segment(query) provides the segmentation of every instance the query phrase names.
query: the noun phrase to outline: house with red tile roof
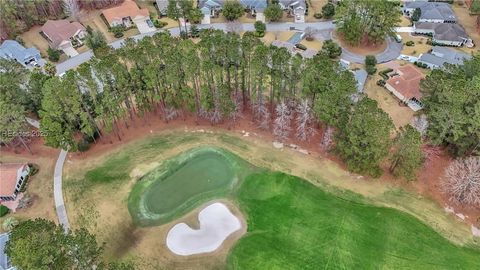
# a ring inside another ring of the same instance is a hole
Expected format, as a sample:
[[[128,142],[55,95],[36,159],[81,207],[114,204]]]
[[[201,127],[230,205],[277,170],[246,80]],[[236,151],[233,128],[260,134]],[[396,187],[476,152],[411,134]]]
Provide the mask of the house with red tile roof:
[[[63,50],[68,56],[72,57],[78,54],[74,48],[78,47],[84,44],[82,40],[87,36],[86,28],[78,22],[70,22],[66,20],[49,20],[41,27],[41,32],[46,39],[48,40],[50,47],[54,49]]]
[[[423,107],[420,101],[422,96],[420,90],[420,82],[425,76],[416,68],[412,65],[406,65],[398,68],[394,74],[387,80],[385,85],[386,89],[393,93],[396,97],[409,106],[412,110],[417,111]]]
[[[0,201],[11,201],[15,200],[30,171],[29,165],[25,163],[4,163],[0,165]]]
[[[140,9],[137,5],[133,0],[125,0],[124,2],[117,6],[102,10],[102,15],[107,23],[109,27],[122,26],[129,28],[135,25],[138,29],[140,33],[146,33],[151,32],[156,30],[156,29],[150,19],[149,11],[146,8]]]

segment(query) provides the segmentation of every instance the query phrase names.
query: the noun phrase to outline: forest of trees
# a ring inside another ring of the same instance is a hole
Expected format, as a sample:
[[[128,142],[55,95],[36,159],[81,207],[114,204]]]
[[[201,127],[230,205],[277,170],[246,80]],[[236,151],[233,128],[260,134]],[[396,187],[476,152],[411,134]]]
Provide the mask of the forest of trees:
[[[265,45],[249,31],[242,36],[217,30],[202,30],[201,41],[196,44],[192,40],[172,37],[167,33],[158,33],[152,37],[147,37],[137,42],[128,38],[124,47],[115,50],[100,42],[94,42],[104,49],[95,49],[96,57],[61,77],[41,73],[37,70],[29,72],[11,62],[0,61],[6,72],[0,74],[0,80],[9,82],[0,86],[3,102],[14,105],[3,120],[9,123],[1,132],[16,126],[20,131],[24,126],[18,116],[28,111],[40,116],[41,129],[46,144],[53,147],[81,151],[100,136],[107,136],[121,140],[120,126],[129,127],[131,121],[148,113],[155,113],[165,121],[192,116],[199,122],[206,120],[213,125],[225,123],[232,128],[241,117],[249,117],[261,129],[272,131],[277,140],[282,141],[293,138],[303,141],[311,140],[321,126],[320,143],[323,149],[335,149],[353,171],[378,176],[380,172],[380,165],[388,155],[392,141],[389,136],[394,130],[391,120],[387,114],[380,110],[375,102],[365,97],[358,103],[353,102],[352,96],[356,91],[356,83],[351,72],[342,69],[337,61],[331,59],[327,53],[321,52],[312,59],[303,59],[298,55],[291,55],[286,49]],[[406,162],[397,162],[396,170],[401,171]],[[20,136],[5,138],[12,141],[22,141]],[[12,76],[17,79],[8,81]]]
[[[49,0],[2,0],[0,3],[0,9],[1,13],[0,20],[0,39],[14,38],[18,35],[26,31],[31,27],[37,25],[42,25],[49,19],[59,19],[67,17],[72,12],[70,9],[75,6],[76,11],[83,9],[99,9],[119,4],[125,0],[57,0],[53,1]]]

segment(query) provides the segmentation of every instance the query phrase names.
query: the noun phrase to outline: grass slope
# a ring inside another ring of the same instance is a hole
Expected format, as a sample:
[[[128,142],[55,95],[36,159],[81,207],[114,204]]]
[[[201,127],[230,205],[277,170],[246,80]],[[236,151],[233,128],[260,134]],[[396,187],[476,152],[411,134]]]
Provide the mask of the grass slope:
[[[377,207],[358,203],[339,198],[327,193],[307,182],[295,177],[280,173],[267,173],[253,174],[246,178],[238,192],[238,203],[248,218],[248,234],[241,239],[233,249],[228,258],[228,269],[480,269],[480,251],[471,248],[455,246],[426,225],[409,215],[394,209]]]

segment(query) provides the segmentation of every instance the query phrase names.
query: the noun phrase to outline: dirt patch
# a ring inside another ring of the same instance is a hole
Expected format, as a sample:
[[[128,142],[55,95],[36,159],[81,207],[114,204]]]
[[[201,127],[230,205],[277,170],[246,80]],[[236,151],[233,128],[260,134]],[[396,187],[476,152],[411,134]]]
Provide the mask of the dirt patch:
[[[348,51],[352,53],[363,55],[375,55],[380,53],[384,51],[387,47],[387,42],[384,42],[376,44],[367,44],[363,43],[357,46],[353,46],[347,43],[344,39],[339,33],[335,32],[333,32],[333,37],[341,46],[343,48]]]
[[[326,0],[307,0],[309,4],[309,7],[308,14],[305,18],[305,19],[307,22],[311,22],[322,21],[320,20],[315,18],[314,15],[316,13],[321,13],[322,11],[322,7],[330,1]]]
[[[102,32],[106,38],[108,43],[110,43],[118,39],[114,37],[113,33],[109,32],[109,28],[105,22],[101,17],[102,10],[92,10],[90,11],[82,11],[79,22],[80,21],[85,27],[90,26],[93,30],[98,30]],[[138,28],[134,27],[124,32],[124,37],[121,38],[127,38],[139,34]]]
[[[264,37],[261,38],[262,42],[266,44],[270,44],[275,40],[283,41],[287,41],[292,37],[295,32],[293,31],[276,31],[274,32],[266,32]]]
[[[299,43],[305,45],[308,49],[312,49],[318,51],[322,50],[323,42],[319,40],[308,41],[305,39],[304,39]]]
[[[469,53],[478,52],[480,44],[480,28],[477,27],[476,21],[478,15],[474,16],[469,14],[469,11],[466,4],[460,6],[458,2],[451,6],[452,7],[458,20],[458,23],[462,25],[465,29],[470,38],[473,40],[476,45],[476,47],[468,49],[464,46],[459,49],[463,51]]]
[[[409,33],[399,33],[399,34],[402,38],[402,43],[404,44],[401,54],[404,54],[418,57],[421,54],[429,52],[432,48],[432,46],[427,44],[428,38],[428,37],[420,35],[412,35]],[[407,41],[412,41],[415,43],[414,46],[407,46],[405,45]]]
[[[395,126],[398,128],[409,124],[414,116],[414,112],[407,106],[402,103],[392,94],[386,89],[376,84],[377,80],[383,79],[380,75],[376,74],[369,77],[367,80],[365,87],[365,92],[369,98],[376,100],[381,108],[390,116]],[[386,66],[382,65],[378,65],[378,70],[381,71],[387,68]]]
[[[49,45],[46,39],[40,35],[41,27],[42,26],[34,26],[25,32],[18,36],[24,41],[27,48],[32,46],[37,48],[40,52],[43,58],[48,58],[47,49],[48,51]]]

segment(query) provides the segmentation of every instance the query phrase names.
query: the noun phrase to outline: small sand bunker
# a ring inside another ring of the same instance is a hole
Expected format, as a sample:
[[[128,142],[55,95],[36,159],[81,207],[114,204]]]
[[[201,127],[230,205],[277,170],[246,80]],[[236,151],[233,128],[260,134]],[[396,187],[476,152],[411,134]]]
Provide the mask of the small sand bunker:
[[[225,239],[233,233],[241,229],[242,226],[240,220],[234,215],[230,211],[223,203],[213,203],[200,211],[198,216],[199,220],[199,229],[197,230],[193,229],[185,223],[176,224],[168,233],[166,241],[167,247],[175,254],[184,256],[210,252],[214,251],[221,246]]]

